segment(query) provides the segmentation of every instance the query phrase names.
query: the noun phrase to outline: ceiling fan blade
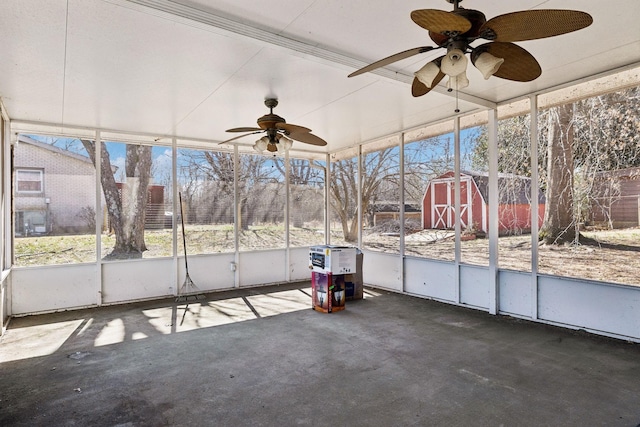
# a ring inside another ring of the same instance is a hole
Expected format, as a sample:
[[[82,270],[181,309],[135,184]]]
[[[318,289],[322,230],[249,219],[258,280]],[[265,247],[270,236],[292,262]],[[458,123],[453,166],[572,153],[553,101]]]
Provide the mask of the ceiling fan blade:
[[[588,13],[572,10],[542,9],[515,12],[496,16],[485,23],[479,31],[481,37],[500,42],[512,42],[538,39],[555,36],[579,30],[588,26],[593,22],[593,18]],[[492,38],[493,33],[496,37]]]
[[[493,75],[504,79],[523,82],[531,81],[540,76],[542,71],[540,66],[536,59],[526,50],[516,44],[503,42],[490,42],[477,47],[474,52],[481,52],[485,51],[499,58],[503,58],[504,62],[497,71]]]
[[[412,85],[412,95],[415,97],[419,97],[424,95],[429,92],[446,76],[444,73],[440,72],[433,81],[431,89],[424,84],[416,77],[414,77]]]
[[[240,127],[238,128],[234,128],[226,130],[226,132],[248,132],[259,131],[263,130],[261,128],[249,127]]]
[[[237,139],[245,137],[251,135],[259,133],[264,132],[264,131],[260,129],[260,130],[242,135],[237,136],[227,140],[223,141],[218,144],[219,145],[230,142]]]
[[[326,146],[327,142],[311,133],[293,133],[288,135],[289,138],[308,144],[319,146]]]
[[[464,17],[450,12],[433,9],[419,9],[411,12],[411,18],[416,24],[425,29],[432,32],[448,35],[454,35],[454,33],[462,34],[470,30],[472,26],[472,23]]]
[[[419,47],[400,52],[390,56],[382,59],[364,67],[348,75],[348,77],[353,77],[376,69],[390,64],[410,57],[422,53],[427,52],[437,48],[429,46],[425,46],[423,47]]]
[[[276,123],[275,126],[278,129],[286,131],[284,132],[293,133],[306,133],[311,132],[311,129],[309,129],[305,127],[292,124],[282,123]]]

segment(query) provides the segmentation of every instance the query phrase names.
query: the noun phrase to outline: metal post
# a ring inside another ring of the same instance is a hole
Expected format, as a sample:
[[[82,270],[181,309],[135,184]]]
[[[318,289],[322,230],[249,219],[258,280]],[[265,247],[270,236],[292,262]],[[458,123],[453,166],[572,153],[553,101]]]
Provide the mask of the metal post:
[[[95,154],[95,190],[96,222],[95,226],[96,246],[96,303],[99,307],[102,303],[102,269],[101,248],[102,244],[101,239],[103,220],[104,222],[102,207],[101,167],[101,159],[102,143],[100,129],[95,132]]]
[[[234,145],[233,159],[234,165],[234,243],[234,260],[235,264],[234,281],[234,287],[239,287],[240,281],[239,246],[240,248],[239,239],[240,233],[239,228],[241,225],[241,216],[242,214],[240,205],[239,188],[239,157],[238,146]]]
[[[531,297],[531,319],[538,319],[538,304],[537,300],[538,294],[537,278],[538,272],[538,249],[539,229],[538,225],[539,211],[538,207],[539,203],[539,185],[538,162],[538,117],[537,96],[533,94],[530,98],[530,144],[531,166],[531,287],[530,291]]]
[[[461,252],[461,216],[460,212],[461,208],[461,188],[460,175],[461,171],[460,160],[461,153],[460,144],[460,119],[457,115],[454,119],[454,220],[455,242],[455,247],[454,251],[455,257],[455,281],[456,285],[455,290],[455,302],[459,304],[461,300],[460,293],[460,274]],[[450,193],[448,190],[448,197]]]
[[[499,311],[499,293],[498,272],[499,264],[498,253],[499,219],[498,168],[497,129],[497,109],[488,109],[489,175],[489,262],[489,310],[490,314],[497,314]]]
[[[358,247],[361,248],[363,247],[363,243],[362,239],[363,235],[363,223],[362,200],[362,185],[363,181],[362,177],[363,171],[363,165],[362,144],[358,145],[357,166],[357,210],[358,232]]]
[[[331,243],[331,237],[330,233],[331,227],[331,215],[330,196],[331,174],[331,164],[330,155],[326,153],[325,161],[324,176],[325,180],[324,185],[324,209],[325,215],[324,220],[325,240],[325,244],[328,245]]]
[[[178,191],[177,168],[177,141],[174,136],[172,139],[172,183],[173,181],[172,190],[172,245],[173,267],[173,274],[175,286],[173,287],[172,292],[173,296],[178,296],[179,282],[178,253],[177,246],[177,223],[178,201]],[[182,206],[180,206],[180,211],[182,210]]]
[[[404,293],[405,289],[404,264],[405,242],[405,198],[404,175],[404,131],[399,136],[399,194],[400,211],[399,216],[400,226],[399,247],[400,267],[401,289]]]
[[[285,238],[285,280],[290,281],[291,274],[290,253],[290,216],[291,212],[290,207],[290,164],[289,151],[285,150],[284,158],[285,168],[285,209],[284,216]]]

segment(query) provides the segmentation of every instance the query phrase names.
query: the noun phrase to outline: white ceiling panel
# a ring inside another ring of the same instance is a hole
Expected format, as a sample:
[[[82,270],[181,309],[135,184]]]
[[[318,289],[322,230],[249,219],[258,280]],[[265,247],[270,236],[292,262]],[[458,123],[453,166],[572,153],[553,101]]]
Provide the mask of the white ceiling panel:
[[[410,84],[415,70],[444,52],[440,50],[411,57],[375,72],[347,79],[349,73],[373,61],[410,48],[433,44],[426,31],[410,21],[411,10],[429,8],[451,11],[453,7],[447,0],[409,0],[400,2],[353,0],[232,0],[3,0],[0,4],[0,98],[12,120],[105,129],[187,139],[209,140],[214,144],[234,136],[224,131],[231,127],[254,126],[256,119],[269,111],[262,102],[269,96],[280,100],[274,112],[291,123],[305,126],[330,143],[327,147],[317,147],[295,142],[294,149],[328,153],[454,116],[456,99],[444,89],[445,80],[429,94],[418,98],[412,97]],[[585,29],[557,37],[516,43],[533,54],[543,68],[540,78],[523,84],[493,77],[485,81],[477,70],[469,66],[470,86],[459,93],[458,107],[462,114],[620,69],[640,66],[640,1],[562,0],[524,0],[517,2],[499,2],[487,0],[464,0],[460,6],[483,11],[488,19],[504,13],[530,9],[576,9],[592,14],[595,23]],[[241,145],[252,145],[252,136],[234,141]]]
[[[10,110],[12,117],[21,117],[29,120],[51,122],[58,122],[62,119],[64,66],[65,50],[65,21],[66,9],[62,0],[36,1],[4,2],[0,4],[0,96],[6,107]]]
[[[171,133],[174,126],[182,121],[260,50],[257,44],[226,37],[184,24],[98,0],[74,0],[70,6],[66,73],[65,124],[80,124],[131,131]]]

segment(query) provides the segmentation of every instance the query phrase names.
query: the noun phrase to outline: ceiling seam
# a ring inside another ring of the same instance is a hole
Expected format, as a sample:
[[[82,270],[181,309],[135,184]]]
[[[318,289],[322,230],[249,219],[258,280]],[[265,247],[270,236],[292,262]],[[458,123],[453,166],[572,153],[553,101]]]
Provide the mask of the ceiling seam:
[[[104,0],[113,4],[124,5],[128,3],[148,8],[165,14],[165,18],[175,17],[180,18],[221,30],[272,46],[279,47],[302,54],[308,57],[320,59],[334,66],[338,64],[354,70],[364,67],[369,63],[343,54],[309,44],[277,34],[191,7],[164,0]],[[370,72],[381,77],[409,85],[413,83],[414,76],[395,71],[383,67]],[[487,108],[497,108],[497,103],[483,98],[458,91],[458,98],[463,101],[478,105]],[[431,91],[448,96],[454,96],[444,86],[437,86]]]

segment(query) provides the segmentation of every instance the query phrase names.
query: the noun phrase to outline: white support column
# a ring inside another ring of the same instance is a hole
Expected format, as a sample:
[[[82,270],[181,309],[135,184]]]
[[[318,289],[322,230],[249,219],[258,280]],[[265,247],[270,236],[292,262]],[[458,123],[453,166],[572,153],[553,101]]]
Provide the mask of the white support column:
[[[489,314],[497,314],[499,311],[499,294],[498,271],[499,266],[498,253],[499,221],[498,213],[499,209],[498,176],[498,159],[497,136],[497,109],[490,109],[488,111],[489,177],[489,281]]]
[[[8,202],[11,198],[6,196],[12,193],[7,188],[7,182],[11,182],[11,174],[8,168],[7,154],[11,152],[6,149],[10,142],[8,129],[9,127],[9,122],[0,99],[0,140],[1,158],[0,171],[1,175],[0,180],[1,189],[0,200],[2,200],[0,207],[0,240],[3,244],[0,248],[0,337],[5,333],[5,325],[4,320],[8,317],[9,313],[5,313],[5,308],[9,308],[8,297],[8,283],[11,281],[9,277],[11,264],[7,262],[8,258],[5,254],[10,253],[10,243],[13,239],[13,236],[6,224],[11,224],[10,213],[11,211]]]
[[[531,287],[530,291],[531,297],[531,318],[534,320],[538,318],[538,284],[537,280],[538,272],[538,246],[539,230],[538,223],[539,211],[538,207],[539,203],[539,185],[538,162],[538,117],[537,96],[533,94],[530,98],[530,143],[531,165]]]
[[[234,144],[233,160],[234,168],[234,238],[234,261],[236,265],[234,277],[234,287],[238,288],[240,284],[239,251],[239,246],[240,248],[239,239],[240,233],[239,228],[241,225],[241,214],[242,214],[240,205],[239,184],[239,155],[238,146]]]
[[[461,169],[460,129],[460,119],[457,115],[454,119],[454,205],[454,219],[455,245],[454,253],[455,255],[455,302],[460,304],[460,274],[461,252],[461,186],[460,177]],[[450,195],[449,186],[447,186],[447,195],[448,201]]]
[[[10,121],[0,99],[0,112],[3,116],[4,124],[2,131],[4,134],[4,143],[2,147],[3,153],[2,175],[3,195],[2,199],[3,203],[2,209],[3,215],[3,229],[2,268],[3,272],[10,270],[13,265],[13,253],[14,231],[12,228],[13,221],[12,220],[12,187],[11,152],[12,138]],[[11,307],[10,306],[7,300],[7,307]]]
[[[363,164],[362,145],[358,145],[357,168],[357,210],[358,232],[358,247],[361,248],[363,247],[363,242],[362,238],[363,232],[363,223],[362,200],[362,185],[363,181],[362,177],[363,171]]]
[[[399,243],[400,267],[401,289],[404,293],[405,289],[404,264],[405,242],[405,206],[404,167],[404,132],[401,132],[399,136],[399,190],[400,194],[399,201],[399,214],[400,230]]]
[[[173,181],[172,190],[172,248],[174,285],[172,287],[172,292],[173,296],[178,296],[178,291],[180,286],[179,281],[178,256],[177,241],[178,240],[177,233],[177,213],[182,211],[182,206],[178,206],[179,202],[178,191],[177,166],[177,141],[174,136],[172,139],[172,183]]]
[[[101,238],[102,230],[102,226],[104,222],[102,204],[101,167],[101,161],[102,143],[101,134],[98,129],[95,133],[95,151],[94,155],[95,159],[95,201],[96,223],[95,225],[96,245],[96,303],[99,307],[102,303],[102,268],[101,249],[102,243]]]
[[[329,245],[331,241],[331,209],[330,200],[331,192],[330,194],[331,176],[331,163],[330,156],[328,153],[325,158],[325,162],[324,175],[325,179],[324,186],[324,208],[325,215],[324,220],[325,242],[326,245]]]
[[[289,231],[290,223],[290,164],[289,151],[285,150],[284,160],[285,172],[285,210],[284,215],[285,237],[285,280],[290,281],[291,274],[290,253],[290,229]]]

